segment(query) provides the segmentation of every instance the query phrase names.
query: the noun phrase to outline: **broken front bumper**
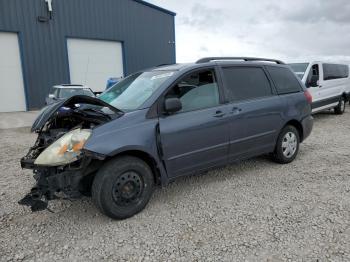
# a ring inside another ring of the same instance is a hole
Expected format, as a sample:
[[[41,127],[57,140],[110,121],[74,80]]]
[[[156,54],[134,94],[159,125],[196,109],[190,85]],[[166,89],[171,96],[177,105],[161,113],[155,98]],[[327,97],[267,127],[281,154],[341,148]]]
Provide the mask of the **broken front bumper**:
[[[96,170],[97,164],[91,165],[92,161],[92,157],[82,156],[79,160],[66,166],[55,167],[39,166],[34,165],[32,161],[25,158],[21,159],[21,164],[22,168],[33,169],[34,176],[36,183],[29,193],[22,199],[18,203],[22,205],[30,206],[32,211],[38,211],[47,209],[48,203],[49,200],[60,199],[76,199],[82,196],[82,192],[85,190],[84,186],[83,179]]]

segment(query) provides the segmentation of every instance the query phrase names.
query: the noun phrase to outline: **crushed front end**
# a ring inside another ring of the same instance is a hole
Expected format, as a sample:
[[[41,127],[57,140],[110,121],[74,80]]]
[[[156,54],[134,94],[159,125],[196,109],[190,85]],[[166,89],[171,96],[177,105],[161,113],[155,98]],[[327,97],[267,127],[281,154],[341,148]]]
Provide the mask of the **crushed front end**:
[[[32,212],[47,209],[48,203],[49,200],[60,199],[78,199],[85,191],[83,179],[96,170],[98,165],[95,166],[95,170],[90,166],[92,159],[82,154],[79,160],[69,165],[56,167],[44,166],[36,166],[32,164],[27,165],[27,159],[23,158],[21,164],[23,168],[29,168],[33,169],[34,177],[36,184],[24,198],[19,201],[19,204],[31,207]]]
[[[91,187],[93,175],[101,165],[105,157],[92,152],[86,151],[83,147],[95,127],[112,120],[120,116],[121,112],[98,99],[82,96],[77,96],[51,106],[44,108],[33,125],[32,131],[38,133],[38,137],[35,143],[21,160],[21,167],[25,169],[32,169],[34,174],[35,185],[25,197],[19,201],[19,204],[31,207],[32,212],[47,209],[49,200],[60,199],[75,199],[80,197],[84,194],[88,194]]]

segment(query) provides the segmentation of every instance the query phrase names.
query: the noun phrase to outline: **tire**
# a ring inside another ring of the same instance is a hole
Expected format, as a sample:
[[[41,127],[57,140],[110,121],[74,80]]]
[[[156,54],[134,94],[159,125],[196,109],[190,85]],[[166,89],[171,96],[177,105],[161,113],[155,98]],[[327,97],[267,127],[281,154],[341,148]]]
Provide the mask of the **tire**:
[[[145,208],[151,197],[154,189],[154,176],[149,166],[145,162],[138,158],[130,156],[121,156],[113,159],[105,163],[95,176],[92,187],[92,199],[96,206],[100,209],[102,213],[114,219],[126,219],[138,213]]]
[[[276,145],[275,150],[272,155],[272,159],[276,162],[282,164],[286,164],[292,162],[296,157],[299,151],[300,141],[300,136],[298,130],[293,126],[289,125],[285,127],[284,127],[280,133],[278,137]],[[291,139],[290,142],[288,142],[288,139]],[[284,146],[288,146],[287,148]]]
[[[339,100],[339,101],[338,105],[334,108],[334,113],[338,115],[340,115],[344,113],[346,108],[346,101],[344,97],[342,95]]]

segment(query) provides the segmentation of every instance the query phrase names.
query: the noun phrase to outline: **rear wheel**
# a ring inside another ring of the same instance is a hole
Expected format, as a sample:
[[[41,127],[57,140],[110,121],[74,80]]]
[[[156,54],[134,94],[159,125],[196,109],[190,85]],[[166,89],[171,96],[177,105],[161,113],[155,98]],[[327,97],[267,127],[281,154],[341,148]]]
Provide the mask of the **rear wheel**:
[[[284,127],[279,136],[277,141],[275,150],[273,154],[272,155],[273,160],[278,163],[284,164],[292,162],[298,154],[300,141],[300,136],[298,130],[293,126],[289,125],[285,127]]]
[[[342,97],[344,96],[340,97],[338,105],[334,108],[334,110],[335,114],[336,114],[340,115],[344,113],[346,108],[346,102],[344,97]]]
[[[145,162],[138,158],[130,156],[125,156],[113,159],[106,163],[97,173],[92,186],[92,197],[95,204],[105,215],[115,219],[123,219],[131,217],[141,211],[149,201],[152,195],[154,187],[154,181],[153,174],[149,166]]]

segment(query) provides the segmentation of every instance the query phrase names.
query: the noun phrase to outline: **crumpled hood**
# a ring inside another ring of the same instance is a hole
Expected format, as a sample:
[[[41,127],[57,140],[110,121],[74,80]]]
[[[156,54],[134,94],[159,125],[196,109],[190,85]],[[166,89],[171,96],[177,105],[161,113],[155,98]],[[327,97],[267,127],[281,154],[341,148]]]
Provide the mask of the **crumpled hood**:
[[[122,112],[118,109],[105,102],[100,99],[93,97],[82,95],[77,95],[72,97],[71,97],[53,104],[48,105],[41,110],[38,116],[34,122],[31,129],[31,132],[36,132],[40,131],[47,122],[55,116],[58,110],[62,107],[68,107],[77,104],[87,104],[99,106],[107,107],[114,112],[118,113]]]

